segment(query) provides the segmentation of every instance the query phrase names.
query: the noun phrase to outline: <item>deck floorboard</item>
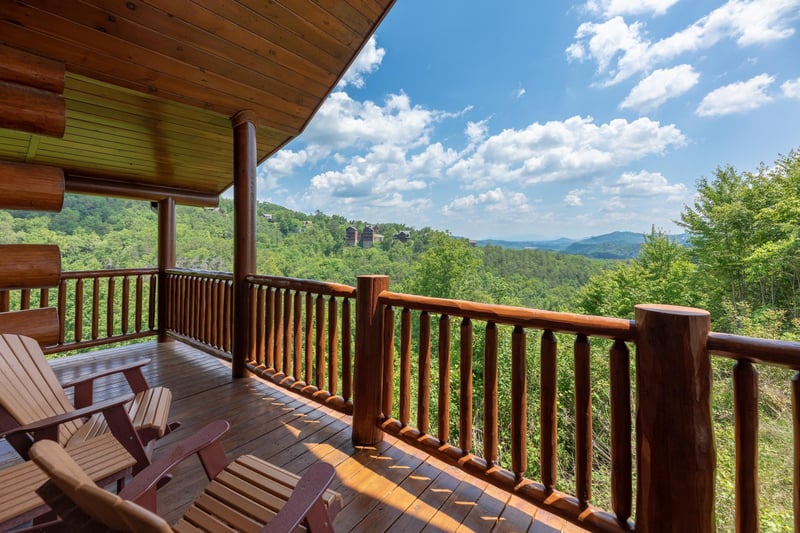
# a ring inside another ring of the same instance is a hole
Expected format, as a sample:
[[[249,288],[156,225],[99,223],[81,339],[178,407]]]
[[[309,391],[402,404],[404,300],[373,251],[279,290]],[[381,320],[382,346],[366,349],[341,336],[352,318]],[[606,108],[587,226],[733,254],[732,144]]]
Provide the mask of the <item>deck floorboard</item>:
[[[300,475],[317,461],[326,461],[335,466],[338,475],[331,488],[343,494],[344,506],[335,523],[337,531],[372,532],[378,531],[405,532],[523,532],[532,531],[555,532],[580,530],[559,518],[436,459],[390,436],[375,447],[354,447],[350,440],[350,417],[306,399],[256,377],[231,381],[229,364],[179,342],[145,343],[102,350],[51,361],[60,379],[68,379],[143,357],[151,358],[144,374],[151,385],[164,385],[171,389],[173,396],[171,419],[181,421],[182,427],[158,442],[156,456],[210,421],[221,417],[231,422],[231,430],[223,438],[222,443],[230,459],[243,454],[253,454]],[[159,491],[159,511],[171,523],[175,523],[206,482],[198,461],[193,459],[182,464],[175,471],[174,479]],[[127,390],[122,379],[106,379],[95,390],[96,401]],[[0,441],[0,464],[15,460],[7,444]]]

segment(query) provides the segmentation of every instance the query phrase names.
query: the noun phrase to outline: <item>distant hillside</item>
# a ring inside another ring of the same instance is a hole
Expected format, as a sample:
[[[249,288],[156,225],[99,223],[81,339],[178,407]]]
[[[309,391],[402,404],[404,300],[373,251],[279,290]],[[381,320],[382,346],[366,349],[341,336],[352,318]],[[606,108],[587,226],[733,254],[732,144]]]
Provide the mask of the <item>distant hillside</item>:
[[[628,259],[636,257],[644,240],[644,233],[615,231],[610,233],[577,240],[562,238],[546,241],[518,241],[484,240],[477,241],[478,245],[483,246],[491,245],[514,249],[535,249],[557,251],[564,253],[600,259]],[[682,243],[686,242],[685,234],[672,237]]]

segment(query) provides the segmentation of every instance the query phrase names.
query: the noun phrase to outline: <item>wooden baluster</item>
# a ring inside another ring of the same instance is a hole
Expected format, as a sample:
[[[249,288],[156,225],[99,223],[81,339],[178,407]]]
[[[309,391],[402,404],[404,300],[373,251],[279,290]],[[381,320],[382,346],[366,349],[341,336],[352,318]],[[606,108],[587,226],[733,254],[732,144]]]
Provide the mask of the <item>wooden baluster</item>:
[[[108,290],[106,315],[107,321],[107,337],[113,337],[115,329],[114,317],[115,313],[115,303],[116,281],[115,277],[109,277]]]
[[[576,422],[576,492],[581,508],[586,508],[591,497],[592,440],[592,416],[591,393],[590,356],[590,345],[585,335],[578,335],[574,343]]]
[[[225,281],[224,286],[224,293],[225,299],[223,320],[224,342],[224,350],[230,354],[232,350],[232,325],[233,303],[233,281]]]
[[[290,289],[285,289],[283,297],[283,318],[284,322],[283,327],[284,334],[283,339],[282,356],[283,354],[283,371],[286,376],[291,376],[291,364],[292,360],[291,347],[292,334],[291,336],[292,312],[292,294]]]
[[[264,364],[265,350],[265,292],[263,286],[258,286],[256,294],[257,303],[255,316],[256,318],[256,325],[255,329],[257,341],[255,365],[261,366]]]
[[[135,307],[135,332],[140,333],[142,330],[142,322],[143,300],[143,279],[142,275],[137,275],[136,279],[135,290],[136,294]]]
[[[198,318],[202,310],[202,302],[198,291],[199,279],[195,276],[191,276],[188,281],[188,288],[187,295],[188,297],[187,306],[189,310],[189,322],[188,335],[195,340],[198,336]]]
[[[66,310],[67,288],[67,280],[62,279],[59,284],[58,297],[57,295],[58,305],[58,312],[60,325],[59,330],[59,338],[58,345],[65,345],[66,323]]]
[[[302,367],[303,355],[303,345],[302,341],[303,331],[302,327],[303,323],[302,311],[303,297],[300,291],[296,291],[294,297],[294,344],[293,349],[294,361],[293,376],[297,382],[303,379]]]
[[[220,291],[219,286],[223,281],[216,279],[209,281],[209,289],[210,315],[207,326],[209,333],[208,342],[212,347],[219,348],[221,346],[220,322],[219,318],[222,312],[220,305]]]
[[[350,400],[352,393],[352,369],[351,330],[351,310],[349,298],[344,298],[342,302],[342,312],[341,329],[342,339],[341,343],[342,355],[342,395],[345,400]]]
[[[281,288],[276,288],[274,292],[274,326],[275,330],[274,345],[274,367],[277,373],[284,372],[283,361],[283,334],[283,305],[282,300],[283,294]]]
[[[498,331],[495,323],[489,322],[486,327],[485,338],[484,371],[484,458],[487,462],[489,469],[498,462]]]
[[[541,405],[540,412],[541,441],[540,448],[540,465],[542,480],[546,492],[550,493],[554,490],[557,480],[557,360],[557,339],[552,331],[547,330],[542,332],[541,338],[540,401]]]
[[[419,321],[419,353],[418,376],[418,394],[417,417],[417,426],[421,433],[426,434],[429,432],[430,424],[430,377],[431,355],[431,320],[428,311],[421,311]]]
[[[391,418],[393,406],[394,370],[394,310],[392,306],[386,306],[384,309],[383,324],[383,374],[382,379],[383,395],[382,414],[384,418]]]
[[[473,387],[473,358],[473,338],[472,323],[468,317],[461,320],[460,333],[460,357],[459,424],[459,445],[464,454],[470,453],[472,447]]]
[[[611,475],[612,508],[620,524],[626,524],[631,515],[632,509],[632,489],[631,412],[630,356],[628,346],[622,340],[615,340],[610,352],[611,421],[612,477]]]
[[[41,288],[39,296],[39,308],[45,308],[49,306],[49,288]]]
[[[792,392],[792,410],[793,432],[793,502],[794,531],[800,531],[800,371],[795,373],[791,380]]]
[[[180,309],[179,322],[177,330],[181,335],[186,335],[188,326],[187,313],[188,308],[187,303],[187,278],[183,275],[179,275],[179,295]]]
[[[20,310],[25,310],[30,309],[31,299],[31,293],[30,289],[22,289],[20,292]]]
[[[275,292],[272,287],[266,286],[265,291],[265,359],[264,363],[266,368],[274,370],[275,361],[274,358],[274,335],[275,331],[274,314],[274,304]]]
[[[203,342],[213,346],[212,341],[214,318],[217,312],[216,308],[213,301],[214,287],[215,280],[211,279],[206,279],[203,287],[205,295],[206,309],[203,321]],[[251,336],[251,342],[249,348],[246,353],[248,362],[253,360],[255,351],[255,328],[253,323],[255,314],[255,300],[254,287],[249,286],[248,294],[249,304],[252,308],[248,316],[251,322],[251,326],[248,330]]]
[[[441,444],[449,442],[450,438],[450,353],[450,316],[441,314],[439,322],[438,360],[439,368],[438,399],[438,438]]]
[[[320,389],[324,389],[325,385],[325,309],[323,296],[321,294],[316,297],[316,307],[315,312],[316,320],[315,343],[315,385]]]
[[[91,336],[92,340],[98,339],[99,335],[99,311],[100,289],[100,277],[94,277],[92,291],[92,313]]]
[[[76,281],[75,290],[75,312],[74,335],[74,340],[77,344],[82,341],[83,315],[83,299],[84,293],[83,289],[84,283],[82,278],[80,278]]]
[[[746,360],[739,360],[734,366],[733,373],[736,453],[736,488],[735,492],[736,506],[735,518],[737,531],[759,531],[758,464],[758,374],[753,364]]]
[[[305,364],[305,372],[304,376],[306,384],[313,384],[313,337],[312,331],[314,320],[314,309],[313,296],[311,292],[306,292],[305,303],[305,342],[304,346]]]
[[[129,331],[129,320],[130,286],[130,280],[129,276],[123,276],[122,303],[122,333],[125,334]]]
[[[512,405],[511,424],[512,468],[516,481],[520,481],[527,470],[527,382],[526,337],[524,329],[520,326],[515,326],[512,335],[512,365],[511,388]]]
[[[411,401],[410,397],[411,381],[411,314],[409,308],[404,308],[401,313],[401,343],[400,366],[400,384],[399,413],[400,421],[403,426],[407,426],[410,420],[410,411]]]
[[[158,274],[151,274],[148,287],[148,329],[151,331],[155,331],[156,327],[156,311],[158,288]],[[169,298],[169,305],[167,315],[167,326],[169,329],[171,322],[174,312],[174,304],[175,300],[174,295],[170,299],[171,292],[165,291],[165,298]],[[166,282],[170,277],[169,276],[164,278]],[[169,283],[170,290],[172,290],[172,285]]]
[[[0,312],[8,312],[10,309],[10,291],[6,290],[0,290]]]
[[[328,303],[328,390],[332,395],[336,395],[338,391],[338,368],[339,364],[338,359],[338,306],[335,298],[331,296]]]

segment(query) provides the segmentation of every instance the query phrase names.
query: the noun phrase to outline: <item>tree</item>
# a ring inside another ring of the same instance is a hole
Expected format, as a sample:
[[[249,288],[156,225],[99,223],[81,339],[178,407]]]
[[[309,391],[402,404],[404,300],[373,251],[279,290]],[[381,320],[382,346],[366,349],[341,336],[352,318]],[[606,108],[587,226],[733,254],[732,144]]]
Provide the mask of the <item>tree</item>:
[[[468,275],[480,269],[482,265],[479,249],[472,247],[466,239],[453,238],[449,233],[435,232],[432,237],[430,247],[420,255],[414,274],[408,282],[406,289],[415,294],[446,298],[468,299],[466,295],[469,288],[465,282]]]

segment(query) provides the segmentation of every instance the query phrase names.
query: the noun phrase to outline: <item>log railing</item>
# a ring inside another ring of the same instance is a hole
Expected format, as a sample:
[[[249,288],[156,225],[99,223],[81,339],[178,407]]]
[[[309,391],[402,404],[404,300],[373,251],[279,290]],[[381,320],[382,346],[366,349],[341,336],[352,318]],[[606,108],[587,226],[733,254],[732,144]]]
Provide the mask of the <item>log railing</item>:
[[[300,394],[352,415],[353,339],[355,311],[352,302],[356,291],[352,286],[308,280],[267,276],[247,276],[252,321],[248,368],[252,371]]]
[[[119,269],[115,270],[63,272],[58,289],[26,289],[6,292],[0,299],[0,312],[57,306],[60,324],[57,344],[45,347],[46,354],[86,348],[147,337],[156,334],[157,269]]]
[[[166,287],[168,316],[166,322],[166,330],[170,335],[221,357],[230,358],[232,343],[232,326],[231,313],[233,277],[231,273],[198,271],[182,269],[167,269],[166,274]]]
[[[733,379],[736,468],[735,479],[735,521],[737,531],[756,531],[760,530],[758,467],[759,390],[757,365],[764,365],[793,370],[794,374],[787,386],[791,388],[794,447],[792,451],[786,450],[787,454],[792,454],[794,459],[793,486],[794,531],[800,531],[800,343],[775,340],[760,339],[712,332],[708,335],[707,346],[712,355],[736,360],[733,370]]]
[[[631,397],[629,349],[626,342],[634,340],[635,332],[631,321],[416,296],[383,291],[378,299],[383,308],[383,379],[382,414],[378,422],[383,430],[433,455],[573,521],[595,530],[618,530],[629,528],[632,504]],[[589,337],[611,339],[608,357],[611,369],[610,409],[612,421],[611,458],[614,482],[612,486],[613,516],[591,505],[592,433],[592,394]],[[574,491],[571,495],[557,488],[557,334],[568,334],[573,338],[575,423],[574,440],[575,458]],[[539,418],[540,449],[537,481],[527,479],[531,466],[528,456],[529,421]],[[510,391],[510,413],[499,413],[498,390]],[[528,391],[538,389],[539,413],[529,413]],[[533,335],[538,335],[538,357],[526,346]],[[538,375],[539,387],[531,387],[528,380]],[[481,396],[475,396],[475,381],[481,381]],[[510,368],[500,369],[501,360],[511,360]],[[399,381],[398,398],[393,395],[395,381]],[[503,414],[507,414],[508,426],[500,421]],[[501,454],[501,440],[509,446]],[[476,365],[482,369],[482,374],[475,374]],[[455,422],[450,418],[457,411]],[[399,345],[399,357],[394,356]]]

